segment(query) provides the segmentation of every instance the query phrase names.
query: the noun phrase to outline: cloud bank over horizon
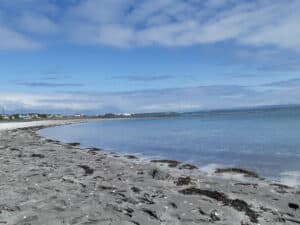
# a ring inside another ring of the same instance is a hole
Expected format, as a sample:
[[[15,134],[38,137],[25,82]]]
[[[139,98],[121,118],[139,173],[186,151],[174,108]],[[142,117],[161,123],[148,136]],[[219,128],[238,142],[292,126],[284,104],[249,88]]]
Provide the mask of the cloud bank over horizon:
[[[0,105],[8,112],[42,112],[65,113],[77,113],[98,114],[111,112],[114,113],[134,113],[172,111],[182,112],[215,109],[227,109],[247,107],[254,107],[278,105],[299,104],[300,94],[300,85],[298,80],[292,81],[282,81],[282,83],[266,84],[258,86],[219,85],[179,88],[118,92],[65,92],[36,94],[22,93],[0,93]]]

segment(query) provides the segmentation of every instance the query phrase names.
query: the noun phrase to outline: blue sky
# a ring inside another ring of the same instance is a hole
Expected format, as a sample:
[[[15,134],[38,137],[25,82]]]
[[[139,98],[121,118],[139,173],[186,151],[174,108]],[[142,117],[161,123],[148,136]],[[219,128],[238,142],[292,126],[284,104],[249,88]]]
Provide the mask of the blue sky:
[[[7,112],[28,112],[32,111],[69,113],[140,112],[167,111],[191,111],[212,109],[300,103],[300,13],[300,0],[150,0],[0,0],[0,106],[5,108]]]

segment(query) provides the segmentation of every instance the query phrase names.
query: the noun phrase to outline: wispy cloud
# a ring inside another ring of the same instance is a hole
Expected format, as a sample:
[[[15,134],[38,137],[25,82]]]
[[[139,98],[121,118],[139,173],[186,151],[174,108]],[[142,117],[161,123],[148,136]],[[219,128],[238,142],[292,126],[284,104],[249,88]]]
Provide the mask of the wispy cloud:
[[[30,87],[41,87],[50,88],[67,87],[80,87],[84,86],[83,84],[75,83],[62,83],[46,82],[17,82],[17,85],[25,86]],[[50,77],[47,79],[52,80],[56,78],[50,78]]]
[[[298,78],[294,78],[296,79],[291,79],[283,81],[273,82],[265,84],[264,85],[264,86],[271,87],[290,87],[288,88],[295,87],[299,87],[300,89],[300,79]]]
[[[117,76],[113,77],[113,79],[124,80],[126,80],[136,82],[151,82],[165,80],[169,80],[174,78],[174,76],[168,75],[156,75],[148,76],[150,75],[144,76],[135,76],[131,75],[133,76]]]

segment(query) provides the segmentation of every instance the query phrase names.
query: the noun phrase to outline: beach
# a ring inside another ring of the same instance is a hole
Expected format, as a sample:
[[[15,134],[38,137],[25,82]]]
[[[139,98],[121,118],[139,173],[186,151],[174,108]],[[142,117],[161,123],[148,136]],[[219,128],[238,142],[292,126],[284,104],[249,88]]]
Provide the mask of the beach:
[[[290,224],[300,224],[300,190],[287,186],[268,182],[253,173],[241,169],[219,170],[219,174],[237,174],[232,176],[211,176],[202,174],[192,165],[169,160],[148,161],[129,155],[123,156],[111,153],[95,148],[81,148],[79,143],[62,143],[39,136],[36,132],[43,127],[54,126],[87,121],[83,120],[58,121],[43,121],[23,123],[0,123],[0,224],[37,225],[81,224],[126,225],[150,225],[161,224],[170,225],[213,224],[234,225],[269,224],[273,225]]]

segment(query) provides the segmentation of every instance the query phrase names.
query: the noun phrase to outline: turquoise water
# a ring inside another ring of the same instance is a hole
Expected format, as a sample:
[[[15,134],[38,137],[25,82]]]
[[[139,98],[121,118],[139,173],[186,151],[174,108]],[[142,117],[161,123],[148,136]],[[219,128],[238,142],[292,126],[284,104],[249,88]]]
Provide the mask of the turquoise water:
[[[85,147],[96,146],[106,150],[124,154],[136,154],[148,158],[163,158],[179,160],[195,164],[204,170],[208,168],[233,166],[245,168],[254,171],[267,178],[297,186],[300,182],[300,109],[282,109],[280,110],[243,111],[216,113],[203,113],[185,114],[179,117],[117,120],[111,120],[43,129],[40,134],[47,137],[57,139],[63,142],[79,142]]]

